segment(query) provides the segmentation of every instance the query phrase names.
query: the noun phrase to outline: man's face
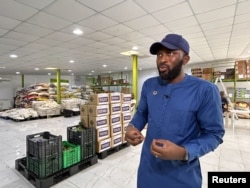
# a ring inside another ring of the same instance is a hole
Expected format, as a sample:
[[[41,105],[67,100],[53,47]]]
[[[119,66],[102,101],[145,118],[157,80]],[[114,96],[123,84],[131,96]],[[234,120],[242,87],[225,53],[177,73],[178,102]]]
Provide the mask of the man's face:
[[[182,69],[184,53],[180,50],[171,51],[163,48],[159,50],[157,54],[157,58],[156,63],[157,61],[157,67],[159,74],[160,77],[164,80],[170,82],[174,80],[178,75],[180,75]]]

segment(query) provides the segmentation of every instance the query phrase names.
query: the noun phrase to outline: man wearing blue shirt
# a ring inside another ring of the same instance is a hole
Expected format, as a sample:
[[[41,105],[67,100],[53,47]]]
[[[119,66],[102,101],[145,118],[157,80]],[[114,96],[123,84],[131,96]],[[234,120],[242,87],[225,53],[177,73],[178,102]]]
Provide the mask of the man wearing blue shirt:
[[[189,61],[189,44],[181,35],[173,34],[168,34],[161,42],[157,42],[151,45],[150,49],[150,53],[156,56],[156,63],[159,74],[159,76],[148,79],[144,82],[141,93],[141,97],[136,112],[127,129],[125,136],[128,143],[135,146],[143,142],[137,180],[137,188],[201,188],[202,184],[202,178],[199,157],[204,155],[217,148],[223,142],[224,130],[222,113],[220,95],[217,86],[207,81],[185,74],[184,67]],[[147,130],[145,139],[141,132],[147,124]]]

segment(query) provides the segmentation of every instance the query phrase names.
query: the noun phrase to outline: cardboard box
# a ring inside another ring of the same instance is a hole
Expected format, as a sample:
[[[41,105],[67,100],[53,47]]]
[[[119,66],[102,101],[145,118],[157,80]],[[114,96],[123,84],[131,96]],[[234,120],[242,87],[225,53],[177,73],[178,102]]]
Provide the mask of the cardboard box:
[[[122,132],[122,125],[120,124],[115,124],[117,125],[110,126],[111,137],[115,135],[123,133]]]
[[[92,105],[100,105],[109,104],[109,94],[107,93],[100,93],[98,94],[91,94],[89,98],[89,104]]]
[[[85,127],[89,127],[89,122],[88,117],[90,116],[86,116],[80,115],[80,120],[83,124]]]
[[[111,148],[115,147],[122,144],[122,134],[117,134],[119,135],[116,135],[112,137],[111,138]]]
[[[122,108],[121,106],[122,110],[122,113],[131,112],[131,104],[129,103],[122,103]]]
[[[107,127],[103,127],[98,129],[96,129],[97,140],[102,140],[110,137],[110,128],[108,125]]]
[[[88,114],[88,105],[86,104],[82,105],[80,105],[80,115],[83,116],[87,116]]]
[[[122,87],[121,89],[121,93],[130,94],[131,92],[131,88],[127,87]]]
[[[88,115],[91,116],[100,116],[109,115],[109,105],[88,105]]]
[[[88,116],[88,123],[89,127],[98,128],[96,129],[103,127],[109,126],[109,115],[105,115],[103,116]]]
[[[121,113],[121,107],[122,109],[121,103],[112,103],[108,106],[110,106],[110,114],[114,114]]]
[[[129,124],[129,122],[125,123],[123,123],[122,126],[122,133],[125,134],[126,133],[126,129]]]
[[[121,96],[121,103],[131,103],[131,96],[132,98],[131,93],[129,94],[128,94],[122,93]]]
[[[117,124],[121,124],[122,123],[121,118],[121,114],[120,113],[118,114],[110,114],[110,124],[111,126]]]
[[[110,103],[120,103],[121,101],[121,93],[119,92],[115,92],[113,93],[109,93],[110,101]]]
[[[97,143],[97,153],[100,153],[111,148],[111,138],[105,138],[107,139],[99,140]]]
[[[125,134],[122,134],[122,143],[127,143],[127,141],[125,139]]]
[[[131,112],[125,112],[127,113],[122,113],[122,124],[124,124],[130,122],[132,118],[132,116]]]

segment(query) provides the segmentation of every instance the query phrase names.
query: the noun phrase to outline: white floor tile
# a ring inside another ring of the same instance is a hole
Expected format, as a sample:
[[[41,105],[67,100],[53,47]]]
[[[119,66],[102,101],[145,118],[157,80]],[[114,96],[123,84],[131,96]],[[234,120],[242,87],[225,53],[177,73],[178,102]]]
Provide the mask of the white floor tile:
[[[10,120],[6,120],[0,119],[0,136],[2,142],[0,146],[1,151],[0,160],[0,188],[21,188],[25,187],[29,188],[33,187],[19,172],[15,170],[15,159],[26,156],[26,136],[32,134],[48,131],[55,135],[61,135],[63,140],[67,140],[67,127],[76,125],[79,123],[80,117],[78,116],[67,118],[61,117],[20,122],[14,122]],[[78,188],[82,187],[87,188],[136,188],[137,169],[139,162],[141,147],[141,145],[135,147],[130,146],[103,159],[99,159],[98,163],[80,172],[53,186],[55,188]],[[213,152],[212,152],[200,158],[203,178],[203,184],[202,188],[207,188],[207,172],[212,171],[250,171],[250,164],[249,160],[250,156],[250,120],[244,119],[235,120],[235,128],[234,132],[230,125],[226,127],[226,133],[224,137],[224,142]],[[142,131],[145,135],[146,130]]]

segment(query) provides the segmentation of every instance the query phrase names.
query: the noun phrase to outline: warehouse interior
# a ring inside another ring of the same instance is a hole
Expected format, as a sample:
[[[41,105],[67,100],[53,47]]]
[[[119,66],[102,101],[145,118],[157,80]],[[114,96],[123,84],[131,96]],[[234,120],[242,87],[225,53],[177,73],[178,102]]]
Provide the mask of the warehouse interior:
[[[69,81],[70,85],[82,85],[88,83],[88,77],[96,78],[100,75],[111,75],[116,80],[123,74],[127,85],[134,92],[132,82],[133,61],[135,57],[138,61],[137,73],[138,77],[137,100],[139,100],[142,83],[149,77],[157,75],[155,57],[149,53],[149,46],[156,41],[161,41],[166,34],[173,33],[180,34],[190,43],[190,61],[185,67],[187,74],[194,74],[193,70],[211,70],[218,72],[224,72],[231,71],[235,78],[216,83],[221,91],[225,86],[232,102],[245,102],[248,111],[233,119],[226,114],[224,118],[226,132],[223,143],[216,150],[201,158],[201,162],[203,181],[202,188],[207,188],[207,173],[211,171],[250,171],[250,141],[249,137],[250,131],[249,111],[250,101],[250,32],[250,0],[223,0],[219,1],[189,0],[157,0],[153,1],[133,0],[110,0],[106,1],[90,0],[2,0],[0,9],[0,113],[2,100],[13,109],[15,93],[24,86],[27,87],[37,82],[45,83],[56,77],[59,69],[61,78]],[[67,127],[77,125],[81,120],[79,114],[71,117],[60,116],[56,117],[47,116],[43,118],[30,121],[13,121],[9,119],[0,118],[0,135],[4,143],[0,146],[2,153],[0,157],[0,188],[15,187],[39,187],[34,185],[34,180],[28,180],[16,168],[16,160],[23,157],[27,154],[26,135],[47,131],[56,135],[62,135],[63,140],[67,140]],[[103,159],[98,159],[97,163],[55,184],[50,187],[95,188],[135,188],[141,149],[141,145],[135,147],[131,146],[126,147]],[[246,66],[244,74],[236,73],[238,62],[245,62]],[[231,93],[232,88],[241,90],[238,97]],[[215,81],[215,77],[208,77],[210,81]],[[118,85],[110,89],[121,89]],[[73,34],[76,29],[82,33]]]

